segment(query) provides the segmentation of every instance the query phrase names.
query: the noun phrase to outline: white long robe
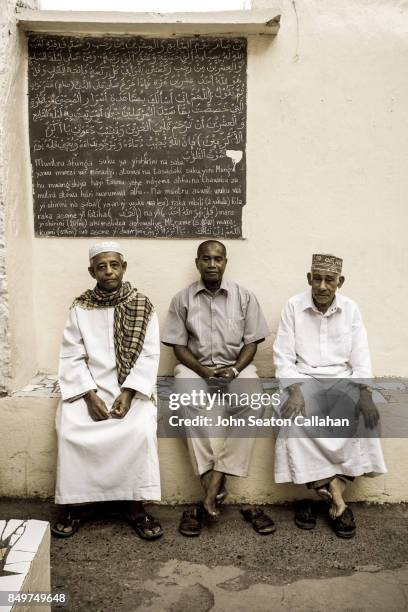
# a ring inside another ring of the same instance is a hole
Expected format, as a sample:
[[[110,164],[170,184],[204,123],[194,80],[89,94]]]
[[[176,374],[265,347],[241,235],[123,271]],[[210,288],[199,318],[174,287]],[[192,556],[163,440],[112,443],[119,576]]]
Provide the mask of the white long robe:
[[[156,432],[157,428],[157,410],[150,398],[155,392],[160,350],[158,316],[154,312],[147,328],[143,348],[134,366],[122,386],[136,391],[129,411],[123,419],[110,419],[102,421],[92,421],[83,398],[75,399],[93,388],[110,410],[121,390],[117,378],[113,330],[114,308],[93,309],[87,310],[76,307],[71,309],[64,332],[60,355],[59,379],[62,398],[57,414],[58,453],[57,478],[55,500],[57,504],[66,504],[115,500],[159,500],[161,496]]]
[[[276,374],[284,388],[293,382],[306,381],[300,386],[305,400],[305,413],[307,417],[316,413],[317,402],[316,395],[323,388],[322,381],[326,380],[328,386],[335,388],[336,379],[342,379],[343,392],[347,391],[354,407],[359,398],[359,387],[353,383],[353,378],[369,383],[372,376],[371,363],[366,331],[357,304],[337,292],[334,302],[325,314],[320,313],[313,303],[311,290],[290,298],[283,310],[274,347]],[[307,437],[307,430],[292,425],[291,432],[286,435],[282,430],[276,441],[275,450],[275,483],[291,482],[300,484],[328,478],[338,474],[353,476],[375,476],[386,472],[380,440],[375,437],[359,437],[357,431],[354,437],[344,438],[340,437],[326,438]],[[331,416],[345,417],[343,396],[340,413],[335,415],[338,407],[330,405]],[[288,396],[286,390],[280,402],[283,407]]]

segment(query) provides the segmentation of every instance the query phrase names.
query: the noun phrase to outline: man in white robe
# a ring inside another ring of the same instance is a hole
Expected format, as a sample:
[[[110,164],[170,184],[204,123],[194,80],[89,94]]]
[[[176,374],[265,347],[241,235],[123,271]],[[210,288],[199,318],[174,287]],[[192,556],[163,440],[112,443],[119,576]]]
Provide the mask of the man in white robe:
[[[89,273],[97,282],[95,289],[86,292],[73,302],[65,328],[60,354],[59,378],[62,400],[57,413],[58,459],[55,503],[63,505],[61,514],[52,528],[54,535],[68,537],[74,534],[84,517],[85,509],[77,505],[112,500],[122,500],[125,516],[141,538],[154,539],[163,534],[159,522],[144,511],[142,501],[147,500],[159,500],[161,496],[156,432],[157,424],[155,393],[160,350],[158,318],[149,300],[122,280],[127,266],[120,246],[114,242],[103,242],[91,247]]]
[[[336,291],[343,285],[342,260],[332,255],[317,254],[313,256],[311,272],[307,276],[311,290],[290,298],[283,309],[274,348],[276,374],[284,391],[280,416],[291,419],[293,424],[288,432],[282,429],[276,441],[275,456],[275,479],[276,483],[291,482],[307,485],[330,503],[329,513],[335,533],[340,537],[352,537],[356,531],[354,518],[343,497],[346,482],[362,475],[373,476],[386,472],[379,438],[368,434],[377,424],[379,416],[372,398],[370,383],[372,372],[366,331],[357,304]],[[365,438],[355,435],[341,436],[341,430],[331,437],[313,437],[313,431],[298,425],[303,419],[317,413],[337,417],[350,417],[357,430],[356,409],[363,418],[366,427]],[[311,504],[305,503],[299,506],[295,521],[300,528],[312,529],[316,523]]]

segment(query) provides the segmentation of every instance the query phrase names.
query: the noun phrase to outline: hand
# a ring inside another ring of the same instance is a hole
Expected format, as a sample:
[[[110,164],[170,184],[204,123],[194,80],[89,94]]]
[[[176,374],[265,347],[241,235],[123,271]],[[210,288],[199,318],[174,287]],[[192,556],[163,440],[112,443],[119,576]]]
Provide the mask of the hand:
[[[299,385],[295,385],[288,387],[289,397],[285,403],[282,408],[281,415],[284,418],[289,418],[294,417],[298,415],[305,415],[305,403],[303,395]]]
[[[231,380],[235,378],[235,374],[231,367],[222,367],[217,369],[215,376],[218,378],[222,378],[227,380]]]
[[[116,398],[112,407],[111,414],[112,418],[117,418],[121,419],[125,417],[128,412],[130,408],[132,399],[135,393],[135,391],[131,389],[124,389],[117,398]]]
[[[200,372],[196,372],[198,373],[204,378],[211,378],[218,377],[218,373],[221,369],[221,366],[203,366],[200,368]]]
[[[110,418],[110,414],[108,409],[105,403],[97,394],[93,389],[84,395],[84,399],[87,405],[89,416],[95,421],[99,421],[106,420]]]
[[[359,401],[357,405],[357,410],[363,415],[365,426],[370,429],[374,429],[377,425],[379,421],[379,413],[377,408],[373,401],[372,396],[370,392],[363,388],[360,391],[360,397]]]

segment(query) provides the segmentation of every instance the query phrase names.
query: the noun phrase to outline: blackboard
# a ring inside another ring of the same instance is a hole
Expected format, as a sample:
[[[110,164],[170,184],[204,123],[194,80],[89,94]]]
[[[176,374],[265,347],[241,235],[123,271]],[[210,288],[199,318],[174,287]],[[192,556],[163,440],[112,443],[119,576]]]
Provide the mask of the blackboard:
[[[238,238],[242,236],[242,208],[246,202],[246,39],[218,38],[104,38],[31,35],[28,40],[29,56],[29,123],[34,205],[34,227],[37,236],[222,237]]]

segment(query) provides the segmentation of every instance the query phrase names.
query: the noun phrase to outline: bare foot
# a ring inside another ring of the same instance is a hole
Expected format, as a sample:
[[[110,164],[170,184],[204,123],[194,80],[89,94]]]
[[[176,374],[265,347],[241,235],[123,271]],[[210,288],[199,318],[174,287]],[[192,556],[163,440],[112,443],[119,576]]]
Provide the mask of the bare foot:
[[[319,496],[320,497],[326,501],[331,502],[332,500],[332,496],[330,492],[327,487],[328,486],[325,486],[318,489],[316,489],[316,492]]]
[[[219,505],[223,503],[228,494],[228,492],[225,485],[226,481],[226,476],[227,475],[223,474],[218,492],[216,496],[216,501],[217,505]]]
[[[205,499],[203,503],[204,508],[210,517],[215,519],[219,517],[220,513],[217,507],[216,502],[216,497],[219,491],[222,480],[224,475],[220,472],[213,470],[207,486],[207,490]]]
[[[332,501],[329,510],[329,514],[332,519],[334,519],[341,515],[347,507],[343,498],[343,494],[345,487],[345,482],[336,477],[329,484],[329,491],[332,497]]]

